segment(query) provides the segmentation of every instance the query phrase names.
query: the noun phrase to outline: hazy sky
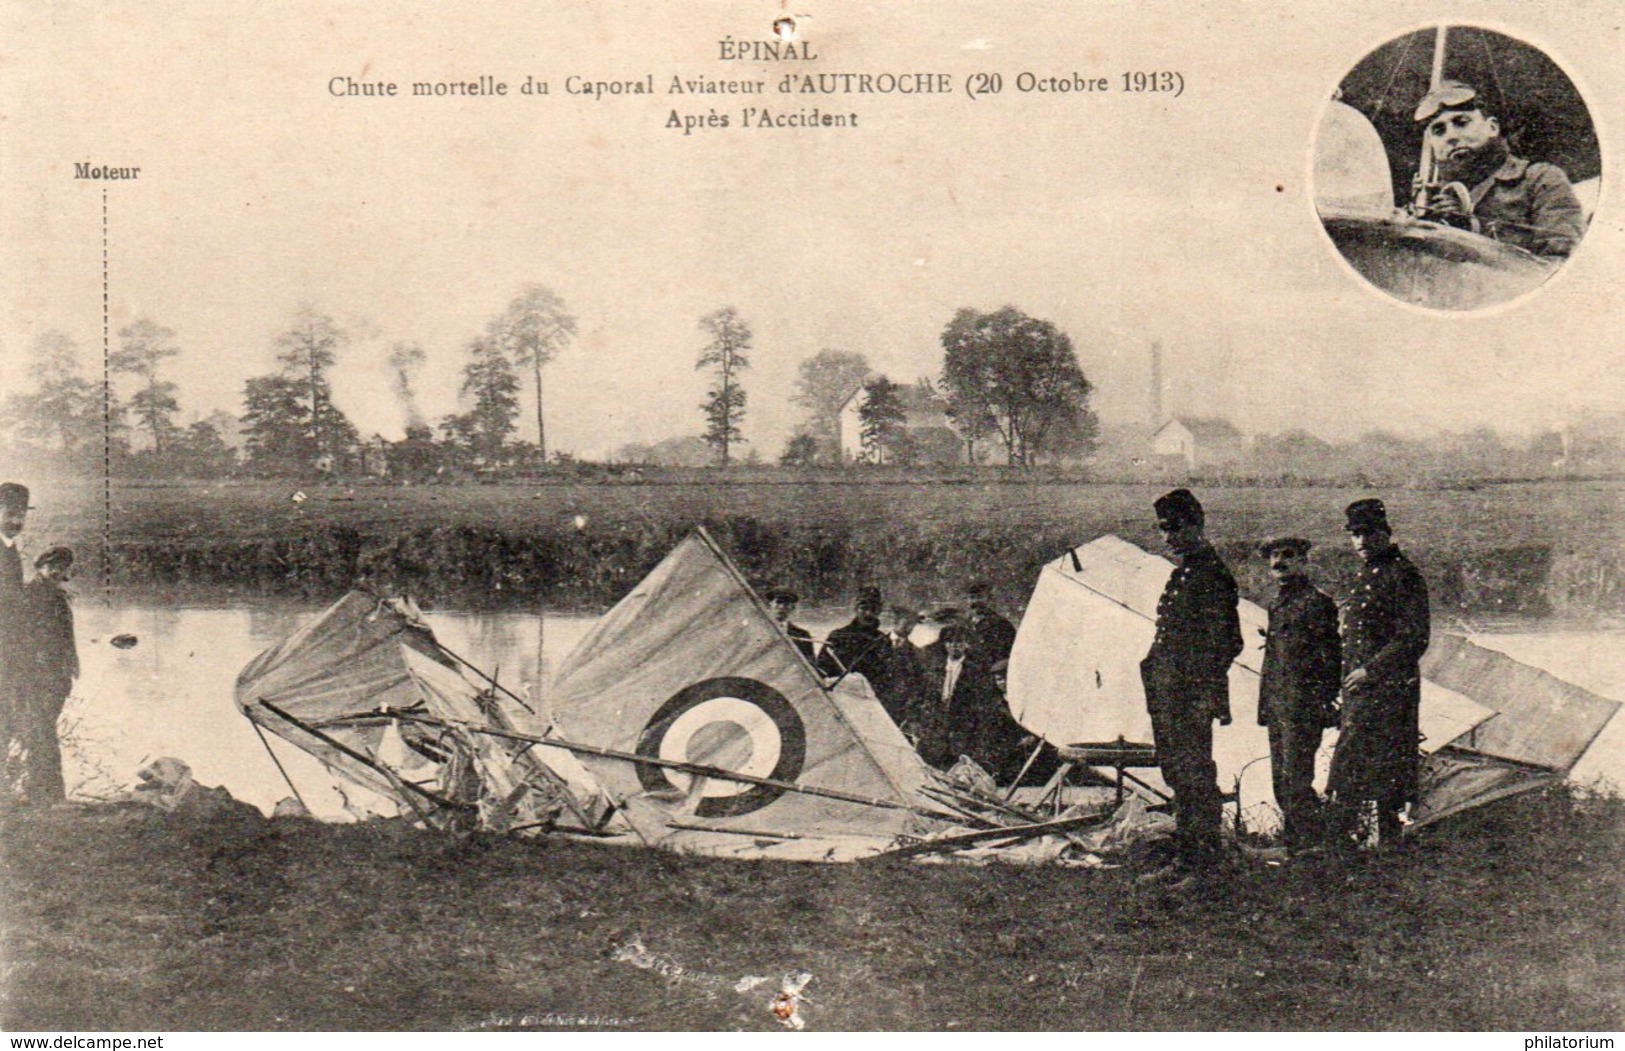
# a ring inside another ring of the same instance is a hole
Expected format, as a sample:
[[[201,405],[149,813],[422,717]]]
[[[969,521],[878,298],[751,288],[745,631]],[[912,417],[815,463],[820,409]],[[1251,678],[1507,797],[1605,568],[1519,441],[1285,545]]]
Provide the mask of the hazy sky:
[[[383,364],[391,342],[419,341],[429,357],[417,386],[431,419],[453,410],[465,342],[527,282],[550,285],[577,315],[581,336],[547,372],[549,445],[595,456],[627,442],[698,433],[705,377],[694,370],[701,315],[732,304],[755,328],[746,436],[774,457],[801,413],[788,403],[798,362],[827,346],[859,351],[898,381],[938,373],[940,331],[957,308],[1015,305],[1070,332],[1108,421],[1146,415],[1150,342],[1162,341],[1173,410],[1228,415],[1249,432],[1300,426],[1337,438],[1377,426],[1412,433],[1489,424],[1517,431],[1548,426],[1584,407],[1620,407],[1625,235],[1615,146],[1625,95],[1620,4],[1473,5],[1473,21],[1534,42],[1554,56],[1590,100],[1604,150],[1602,206],[1578,255],[1534,297],[1478,317],[1428,315],[1363,286],[1335,254],[1308,201],[1308,145],[1325,98],[1364,52],[1443,13],[1425,4],[895,3],[879,14],[821,0],[791,0],[818,61],[794,63],[796,72],[951,73],[951,96],[787,96],[770,89],[787,64],[719,61],[719,38],[762,40],[781,3],[632,4],[210,3],[6,4],[0,48],[3,393],[27,384],[19,363],[37,333],[60,328],[78,340],[98,376],[102,342],[102,188],[107,187],[109,283],[114,329],[142,315],[175,329],[185,354],[170,364],[187,415],[239,409],[243,380],[271,369],[273,338],[305,301],[333,314],[352,336],[334,376],[335,398],[363,430],[397,436],[405,419]],[[745,105],[858,113],[858,128],[676,132],[663,127],[670,111],[737,113]],[[484,73],[510,83],[507,98],[334,99],[328,79],[467,80]],[[768,79],[767,96],[670,97],[672,75]],[[657,95],[599,99],[565,95],[565,78],[636,79],[653,73]],[[1104,96],[1020,93],[1020,72],[1109,78]],[[1121,92],[1122,70],[1179,70],[1187,84],[1182,98]],[[138,182],[104,184],[71,178],[74,161],[141,166]],[[1001,95],[970,101],[962,81],[977,70],[1002,74]],[[527,74],[550,82],[545,99],[516,94]]]

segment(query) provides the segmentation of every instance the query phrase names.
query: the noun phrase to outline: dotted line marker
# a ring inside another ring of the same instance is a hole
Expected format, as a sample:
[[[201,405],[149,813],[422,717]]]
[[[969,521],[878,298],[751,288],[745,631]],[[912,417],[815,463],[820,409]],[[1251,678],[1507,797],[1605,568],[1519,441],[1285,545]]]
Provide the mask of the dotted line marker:
[[[112,608],[112,563],[111,484],[112,419],[110,316],[108,189],[102,190],[102,275],[103,403],[104,428],[103,529],[103,585],[105,604]]]

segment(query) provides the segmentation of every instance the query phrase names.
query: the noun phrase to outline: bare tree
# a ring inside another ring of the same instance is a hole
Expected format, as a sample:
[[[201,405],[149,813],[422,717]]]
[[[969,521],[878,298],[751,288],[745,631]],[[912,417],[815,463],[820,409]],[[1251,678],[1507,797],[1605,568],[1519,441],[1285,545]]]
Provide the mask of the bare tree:
[[[712,369],[716,383],[701,406],[707,421],[705,440],[718,453],[720,465],[729,466],[731,445],[744,441],[740,427],[745,412],[746,394],[739,381],[741,372],[750,365],[744,353],[751,348],[752,332],[747,324],[730,305],[700,319],[699,327],[710,335],[710,340],[700,353],[696,369]]]
[[[577,333],[576,319],[568,312],[562,299],[546,286],[532,284],[525,287],[509,305],[505,312],[492,322],[490,334],[520,367],[532,367],[536,392],[537,445],[541,459],[545,462],[546,456],[542,369]]]
[[[174,331],[143,317],[118,331],[120,346],[108,357],[111,371],[136,377],[142,386],[130,397],[130,409],[152,436],[154,454],[161,457],[168,441],[177,430],[172,418],[179,411],[175,383],[159,379],[160,364],[179,353],[180,349],[174,342]]]
[[[331,403],[331,393],[327,373],[335,365],[337,351],[349,338],[331,317],[306,304],[300,308],[291,327],[276,338],[277,358],[283,367],[283,376],[299,382],[304,389],[301,397],[308,400],[307,418],[312,448],[317,460],[335,457],[341,450],[335,447],[336,430],[350,429],[346,419],[341,427],[337,421],[341,418]]]

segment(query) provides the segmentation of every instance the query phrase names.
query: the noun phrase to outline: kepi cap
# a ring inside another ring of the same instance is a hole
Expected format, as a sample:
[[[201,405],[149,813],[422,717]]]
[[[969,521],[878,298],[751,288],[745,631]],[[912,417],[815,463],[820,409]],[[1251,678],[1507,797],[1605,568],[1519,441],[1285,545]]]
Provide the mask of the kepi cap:
[[[1386,510],[1382,500],[1375,498],[1368,498],[1352,502],[1346,509],[1347,522],[1345,529],[1350,533],[1376,530],[1392,532],[1386,514]]]
[[[1188,489],[1180,488],[1159,497],[1153,504],[1159,523],[1165,521],[1177,527],[1186,524],[1203,524],[1205,517],[1204,510],[1200,502]]]

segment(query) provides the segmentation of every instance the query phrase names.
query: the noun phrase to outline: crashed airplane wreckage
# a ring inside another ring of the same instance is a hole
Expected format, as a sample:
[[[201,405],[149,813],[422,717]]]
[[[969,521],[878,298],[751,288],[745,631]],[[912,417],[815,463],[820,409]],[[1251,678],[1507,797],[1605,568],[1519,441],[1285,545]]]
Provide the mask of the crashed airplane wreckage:
[[[550,831],[702,854],[840,861],[892,852],[927,853],[935,836],[946,850],[990,840],[1018,841],[1094,823],[1102,814],[1053,820],[957,786],[931,772],[858,675],[827,684],[780,629],[719,547],[697,530],[596,624],[551,680],[546,711],[539,711],[443,647],[408,602],[352,592],[292,637],[255,658],[238,677],[236,704],[253,723],[309,751],[340,775],[383,795],[430,826],[503,832]]]
[[[1018,633],[1009,670],[1009,701],[1017,721],[1050,741],[1072,743],[1152,801],[1168,797],[1166,785],[1156,773],[1139,665],[1155,634],[1155,609],[1173,564],[1116,537],[1106,535],[1044,566]],[[1422,663],[1421,749],[1424,754],[1420,804],[1411,816],[1417,828],[1471,807],[1564,780],[1622,706],[1459,636],[1435,633]],[[1243,599],[1239,612],[1246,648],[1229,669],[1232,724],[1214,727],[1214,755],[1220,787],[1234,801],[1237,825],[1254,831],[1275,832],[1280,814],[1273,804],[1267,731],[1256,719],[1266,610]],[[1323,788],[1337,734],[1327,733],[1317,764],[1317,786]]]
[[[1084,545],[1044,568],[1016,641],[1010,672],[1011,710],[1025,726],[1054,743],[1090,742],[1083,753],[1140,796],[1111,820],[1108,808],[1061,810],[1060,773],[1044,794],[1050,813],[1013,804],[1007,794],[979,792],[928,768],[858,675],[827,683],[793,645],[718,546],[698,529],[593,627],[552,679],[542,711],[440,644],[410,602],[355,592],[250,663],[239,676],[236,701],[245,716],[432,827],[514,833],[549,832],[714,856],[830,861],[965,852],[1031,862],[1134,837],[1126,818],[1167,797],[1155,770],[1138,670],[1169,563],[1111,536]],[[1425,668],[1422,725],[1429,758],[1420,823],[1562,778],[1619,706],[1463,640],[1436,637]],[[1238,825],[1268,832],[1278,819],[1270,802],[1267,737],[1254,718],[1260,655],[1254,647],[1231,668],[1234,723],[1214,734],[1221,787],[1234,788]],[[1244,601],[1243,630],[1264,625],[1264,611]]]

